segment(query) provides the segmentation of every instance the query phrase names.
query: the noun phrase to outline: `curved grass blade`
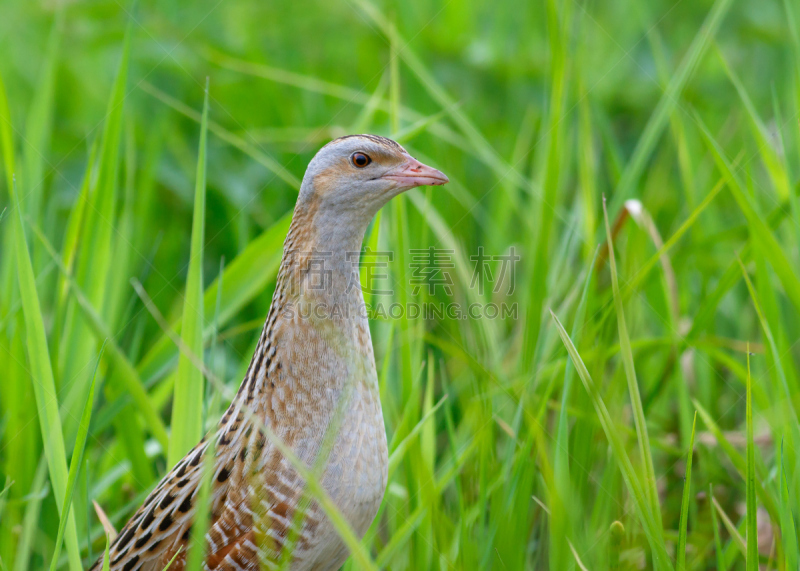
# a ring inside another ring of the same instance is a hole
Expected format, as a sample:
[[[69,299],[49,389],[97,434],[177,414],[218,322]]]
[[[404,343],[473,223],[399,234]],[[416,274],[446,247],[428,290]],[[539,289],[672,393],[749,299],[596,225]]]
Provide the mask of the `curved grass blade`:
[[[93,407],[97,373],[105,345],[104,343],[97,358],[91,383],[79,424],[68,475],[67,487],[62,510],[54,552],[51,561],[50,571],[55,571],[60,553],[63,537],[67,522],[65,515],[71,506],[74,487],[83,458]]]
[[[446,394],[440,398],[438,402],[427,411],[419,421],[400,442],[395,445],[392,441],[392,450],[390,451],[388,469],[389,479],[391,482],[391,477],[399,466],[414,439],[421,431],[429,419],[432,419],[435,413],[447,399],[448,395]]]
[[[725,186],[725,179],[722,177],[703,200],[692,212],[681,225],[647,262],[643,265],[624,287],[623,294],[625,300],[641,287],[644,281],[649,275],[651,271],[666,255],[693,225],[698,219],[700,215],[711,203]]]
[[[748,377],[747,382],[746,409],[746,500],[746,571],[759,571],[758,552],[758,536],[756,492],[755,485],[755,458],[753,434],[752,407],[751,385],[752,381],[750,373],[750,354],[748,345],[747,362]]]
[[[26,507],[21,530],[16,548],[13,571],[29,571],[29,561],[37,529],[42,501],[48,495],[50,489],[47,482],[47,465],[46,458],[42,457],[32,479],[30,489],[34,492]]]
[[[71,571],[78,571],[82,569],[75,519],[69,507],[64,505],[68,477],[62,425],[58,407],[58,401],[45,330],[33,269],[23,225],[22,213],[16,189],[12,190],[13,206],[17,213],[13,218],[14,228],[14,244],[16,252],[17,271],[26,332],[26,346],[29,357],[32,381],[44,447],[59,512],[64,518],[64,511],[68,520],[65,535]]]
[[[171,567],[172,565],[178,557],[183,551],[183,546],[180,546],[173,556],[169,561],[162,571],[168,571]]]
[[[717,498],[712,498],[712,503],[730,536],[733,543],[741,554],[746,557],[747,551],[746,542],[735,525],[724,511],[716,499]]]
[[[780,509],[781,537],[785,559],[786,569],[797,569],[800,562],[800,556],[798,553],[798,546],[794,516],[791,508],[789,492],[784,464],[783,447],[783,440],[781,446],[781,500]]]
[[[709,483],[709,497],[711,501],[711,515],[714,538],[716,562],[718,571],[727,571],[727,567],[725,563],[724,551],[716,512],[716,501],[713,494],[713,486]]]
[[[716,53],[724,71],[736,90],[748,117],[751,129],[759,154],[781,201],[790,199],[790,189],[791,185],[785,164],[782,163],[772,143],[769,139],[768,130],[759,115],[740,78],[729,64],[721,50],[717,48]],[[779,127],[782,122],[778,122]],[[780,132],[776,135],[780,136]]]
[[[696,120],[704,137],[708,148],[714,156],[717,166],[727,180],[728,186],[737,204],[747,220],[749,229],[755,240],[756,244],[760,245],[759,252],[764,255],[769,262],[784,288],[786,295],[796,310],[800,312],[800,280],[793,269],[794,265],[790,261],[774,234],[770,230],[769,225],[762,219],[748,194],[739,181],[730,163],[719,145],[700,118],[696,116]]]
[[[743,479],[746,479],[746,459],[739,453],[725,436],[722,430],[709,413],[696,399],[692,399],[693,404],[704,423],[717,442],[720,448],[725,454]],[[767,477],[762,467],[756,467],[759,477],[755,482],[757,493],[773,521],[778,521],[778,511],[771,494],[762,486],[761,481],[767,481]]]
[[[737,258],[744,279],[766,339],[769,350],[773,358],[774,367],[777,373],[780,384],[779,390],[783,390],[784,398],[783,408],[785,408],[788,417],[787,421],[793,429],[793,436],[800,442],[800,431],[798,428],[800,421],[795,409],[792,405],[792,395],[781,359],[781,353],[778,348],[757,293],[741,259]],[[748,373],[748,388],[749,386],[749,371]]]
[[[205,217],[206,191],[206,154],[208,123],[208,94],[209,82],[207,78],[206,83],[200,132],[189,265],[184,302],[181,331],[181,338],[188,348],[202,360],[203,352],[203,280],[202,271]],[[204,390],[203,373],[184,355],[180,355],[174,390],[171,425],[172,429],[167,460],[168,466],[173,466],[201,439],[203,428],[202,422]]]
[[[639,391],[638,382],[635,370],[630,340],[625,319],[622,297],[620,291],[612,239],[605,199],[603,201],[604,216],[615,309],[617,316],[618,328],[620,340],[621,358],[627,379],[628,387],[634,418],[640,455],[644,468],[644,489],[649,499],[651,510],[656,521],[661,522],[660,504],[656,487],[656,480],[645,416]]]
[[[566,549],[567,537],[572,535],[573,517],[573,509],[570,502],[572,486],[569,461],[569,428],[568,409],[570,401],[572,383],[575,373],[572,361],[568,359],[566,364],[562,391],[561,408],[558,419],[554,456],[554,479],[560,503],[553,503],[553,512],[550,519],[551,525],[551,552],[550,567],[554,569],[563,567],[568,560]],[[592,262],[587,267],[587,273],[581,298],[574,318],[571,338],[580,344],[580,333],[583,327],[592,277],[599,250],[597,247]],[[561,506],[565,509],[555,509]]]
[[[103,509],[94,499],[92,503],[97,517],[107,537],[113,542],[116,537],[117,537],[118,533]]]
[[[692,429],[684,483],[684,488],[680,514],[679,533],[679,539],[677,551],[677,560],[676,571],[686,571],[686,544],[688,520],[688,511],[691,494],[691,478],[692,460],[694,444],[697,412],[695,412]]]
[[[568,545],[578,567],[582,571],[588,571],[587,567],[585,566],[576,550],[574,546],[571,542],[567,540]]]

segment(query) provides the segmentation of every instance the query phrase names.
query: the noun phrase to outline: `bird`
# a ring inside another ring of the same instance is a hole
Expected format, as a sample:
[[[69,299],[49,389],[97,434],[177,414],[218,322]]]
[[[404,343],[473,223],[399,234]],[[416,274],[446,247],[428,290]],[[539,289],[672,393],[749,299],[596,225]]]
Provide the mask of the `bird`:
[[[290,557],[290,570],[337,570],[350,554],[322,507],[308,495],[303,477],[266,431],[265,426],[313,473],[359,538],[365,534],[378,512],[388,481],[388,449],[369,325],[359,278],[359,255],[367,228],[375,215],[389,200],[411,188],[450,182],[442,172],[417,161],[398,143],[382,136],[363,134],[340,137],[324,145],[311,160],[304,175],[286,239],[270,308],[244,379],[218,425],[165,475],[109,546],[109,564],[111,571],[161,571],[170,563],[170,571],[184,570],[196,509],[207,449],[213,461],[207,532],[204,537],[203,568],[212,571],[240,571],[276,568],[282,557]],[[95,571],[102,567],[103,556],[90,568]]]

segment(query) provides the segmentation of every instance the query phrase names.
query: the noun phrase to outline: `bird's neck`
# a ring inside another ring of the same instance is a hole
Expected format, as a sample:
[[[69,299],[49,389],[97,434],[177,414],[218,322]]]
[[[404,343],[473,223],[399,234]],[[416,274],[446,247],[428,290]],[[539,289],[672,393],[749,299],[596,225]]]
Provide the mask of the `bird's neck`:
[[[285,243],[277,287],[283,288],[285,301],[296,303],[326,304],[341,309],[351,306],[355,309],[363,306],[358,267],[363,238],[370,219],[363,216],[351,216],[348,212],[333,214],[321,211],[312,205],[298,203]]]
[[[316,394],[316,389],[308,384],[322,382],[335,393],[344,389],[348,376],[340,373],[322,381],[325,371],[313,372],[318,363],[338,363],[342,367],[360,372],[349,376],[367,382],[366,391],[377,392],[377,380],[374,376],[374,361],[368,324],[359,278],[358,263],[363,236],[369,221],[342,220],[342,224],[333,224],[310,208],[298,204],[284,246],[284,251],[271,306],[247,374],[232,409],[241,404],[260,403],[285,382],[302,383],[309,386],[286,386],[288,392],[309,391]],[[313,364],[301,375],[285,374],[292,364],[281,362],[292,354],[291,360]]]

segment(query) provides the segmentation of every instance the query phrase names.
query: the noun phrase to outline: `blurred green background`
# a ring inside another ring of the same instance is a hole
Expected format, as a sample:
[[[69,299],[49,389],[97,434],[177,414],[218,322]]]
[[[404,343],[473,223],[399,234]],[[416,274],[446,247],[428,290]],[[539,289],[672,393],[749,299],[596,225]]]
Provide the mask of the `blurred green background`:
[[[419,159],[448,173],[449,186],[415,189],[386,207],[367,234],[371,248],[394,252],[383,303],[509,304],[516,319],[373,319],[371,325],[393,466],[382,510],[362,543],[370,561],[348,561],[346,569],[798,569],[796,519],[800,505],[800,346],[800,129],[800,6],[790,0],[497,2],[484,0],[170,1],[4,1],[0,10],[0,151],[0,490],[0,570],[43,569],[51,565],[62,520],[66,531],[56,567],[74,570],[102,553],[105,534],[91,503],[96,500],[118,530],[166,471],[168,439],[195,435],[181,424],[171,428],[174,390],[201,387],[204,406],[190,419],[211,429],[226,405],[222,384],[238,388],[266,315],[291,211],[306,164],[324,142],[347,133],[368,132],[394,137]],[[433,246],[449,253],[453,291],[414,289],[413,250]],[[203,344],[202,358],[219,382],[178,372],[178,348],[166,329]],[[477,282],[472,273],[481,247],[490,257],[518,253],[513,290],[493,287],[503,262],[497,257]],[[197,210],[206,227],[190,257],[197,165],[207,168],[207,193]],[[184,307],[204,287],[204,327],[179,329]],[[208,153],[197,154],[206,77],[210,83]],[[80,427],[89,428],[82,460]],[[603,195],[608,199],[608,232],[604,224]]]

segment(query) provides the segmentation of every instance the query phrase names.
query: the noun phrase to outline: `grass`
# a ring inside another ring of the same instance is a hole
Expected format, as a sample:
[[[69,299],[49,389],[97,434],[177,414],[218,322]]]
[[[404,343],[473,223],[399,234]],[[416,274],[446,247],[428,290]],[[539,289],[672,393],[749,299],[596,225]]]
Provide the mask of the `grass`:
[[[244,375],[271,298],[282,245],[305,166],[318,148],[335,136],[362,131],[397,137],[413,155],[447,173],[449,186],[411,191],[377,216],[364,242],[371,252],[392,252],[365,296],[371,305],[445,303],[516,308],[505,318],[373,316],[371,327],[390,451],[390,483],[375,523],[360,542],[320,486],[310,490],[336,523],[354,555],[344,569],[797,569],[799,555],[796,516],[800,510],[800,350],[800,128],[800,8],[787,0],[766,5],[749,0],[506,3],[369,0],[299,3],[243,1],[39,3],[7,0],[0,28],[0,349],[0,569],[79,569],[104,552],[107,537],[90,504],[96,500],[118,529],[177,458],[211,428]],[[449,289],[418,284],[416,262],[430,245],[446,256]],[[637,199],[644,215],[636,217],[628,199]],[[517,254],[512,283],[506,260]]]
[[[203,351],[203,282],[202,272],[203,250],[206,207],[206,156],[208,113],[208,98],[209,82],[207,78],[206,84],[200,135],[194,203],[189,267],[187,277],[181,327],[182,340],[193,353],[202,359]],[[172,417],[174,425],[170,438],[167,460],[169,465],[174,465],[184,457],[203,436],[203,405],[204,385],[203,372],[196,367],[186,355],[180,354],[173,398]]]

